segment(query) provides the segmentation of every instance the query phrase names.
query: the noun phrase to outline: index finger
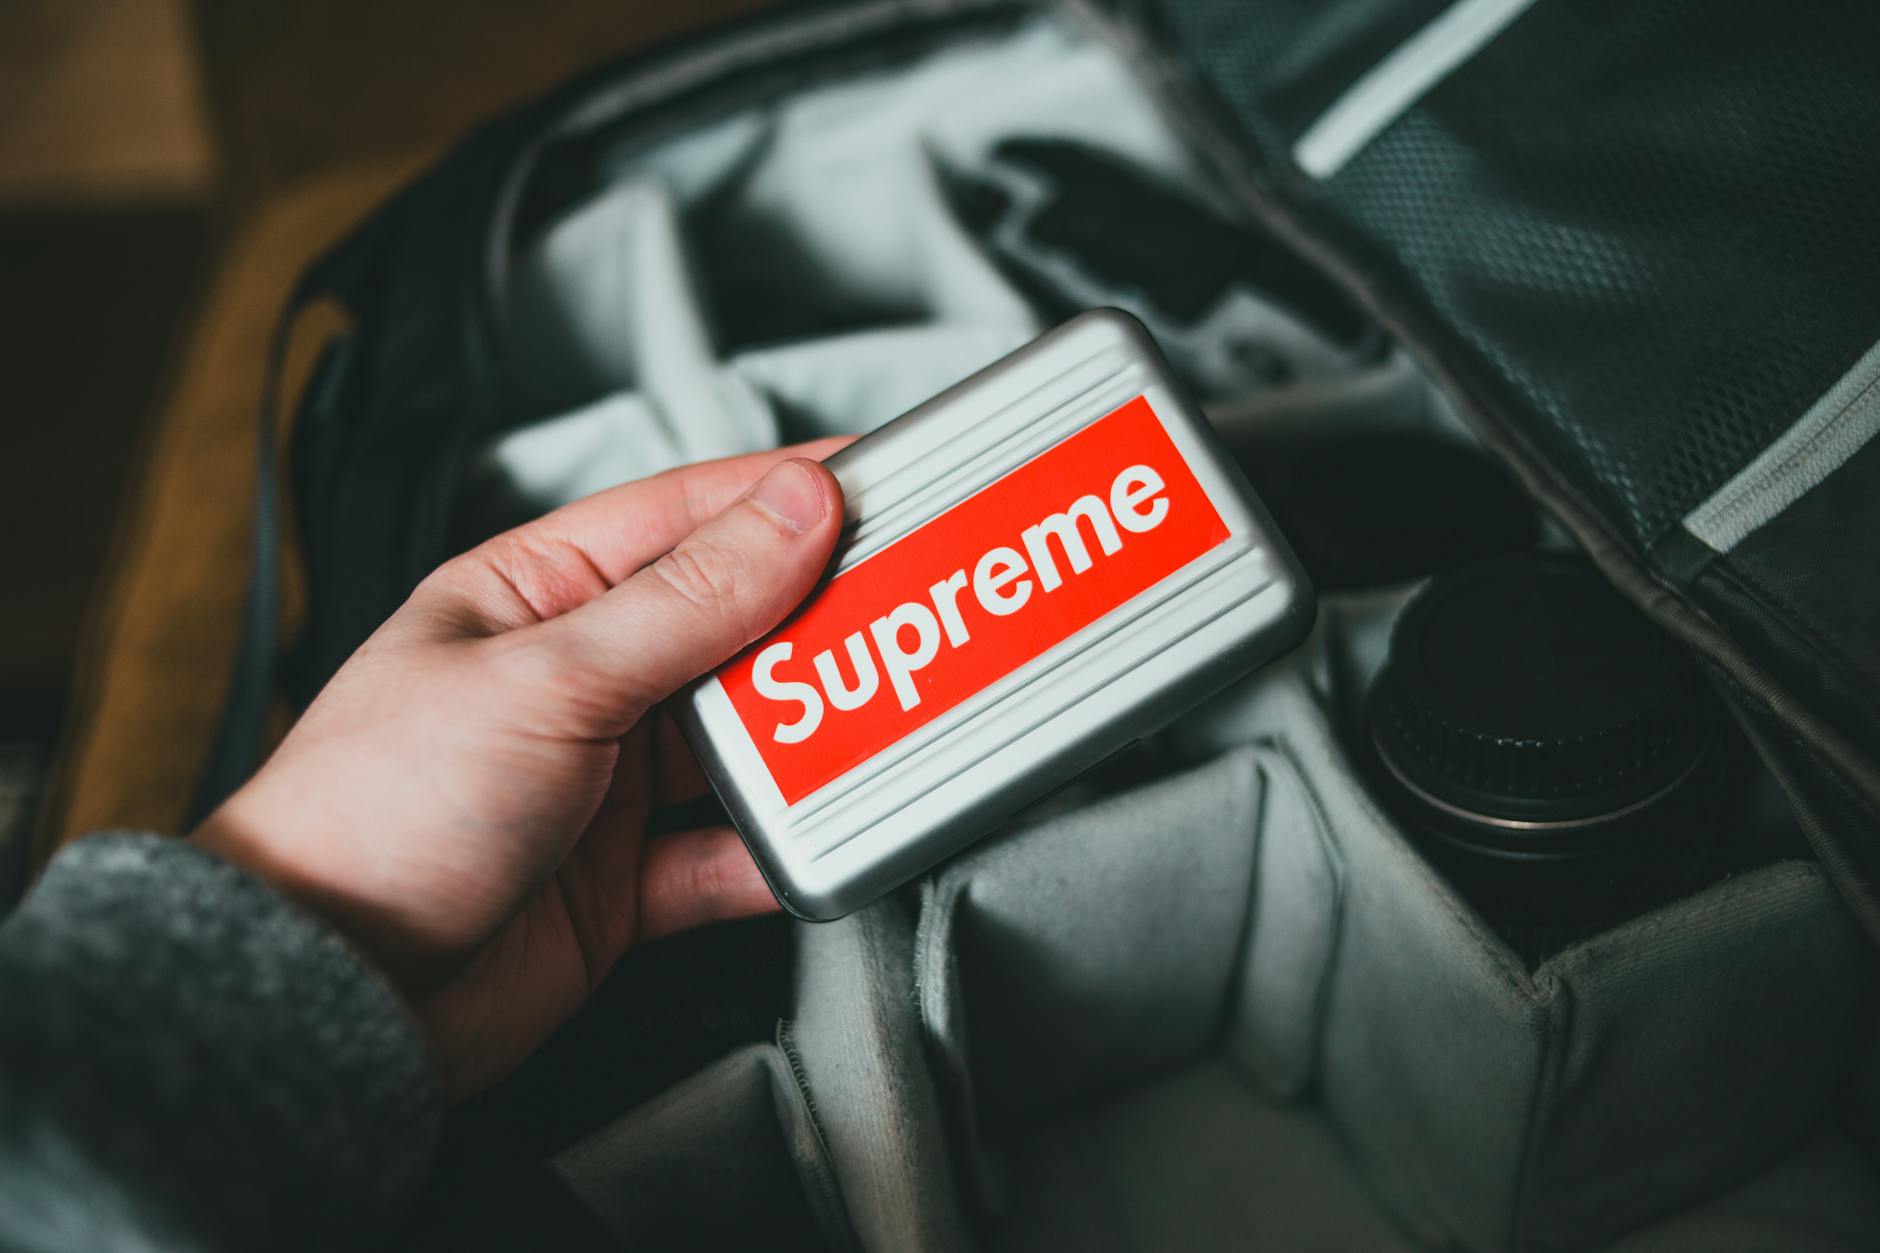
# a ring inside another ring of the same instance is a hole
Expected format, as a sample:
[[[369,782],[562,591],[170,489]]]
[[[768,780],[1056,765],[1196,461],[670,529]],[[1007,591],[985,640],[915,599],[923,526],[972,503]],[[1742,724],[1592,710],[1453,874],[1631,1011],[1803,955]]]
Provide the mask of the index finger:
[[[477,631],[506,630],[560,616],[596,598],[660,557],[738,498],[772,466],[791,457],[821,460],[853,440],[844,436],[683,466],[598,492],[496,536],[448,563],[424,583],[412,599],[421,619],[474,626]]]
[[[506,535],[546,539],[574,545],[593,561],[610,585],[615,585],[676,546],[685,537],[726,508],[778,461],[794,458],[822,460],[854,440],[853,436],[836,436],[786,447],[686,465],[605,490],[568,504]]]

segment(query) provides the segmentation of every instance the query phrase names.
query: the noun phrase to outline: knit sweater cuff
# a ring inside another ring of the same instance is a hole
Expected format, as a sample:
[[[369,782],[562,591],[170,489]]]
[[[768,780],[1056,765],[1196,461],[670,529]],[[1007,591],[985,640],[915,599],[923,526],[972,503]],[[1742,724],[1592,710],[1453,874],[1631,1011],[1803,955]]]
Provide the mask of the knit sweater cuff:
[[[57,856],[27,900],[0,931],[0,1133],[59,1148],[39,1155],[44,1172],[93,1171],[135,1202],[154,1204],[164,1226],[227,1247],[327,1247],[350,1242],[374,1228],[417,1189],[430,1160],[440,1102],[418,1025],[399,995],[346,942],[258,879],[183,841],[138,834],[83,839]],[[84,1194],[86,1181],[42,1177],[41,1198]]]

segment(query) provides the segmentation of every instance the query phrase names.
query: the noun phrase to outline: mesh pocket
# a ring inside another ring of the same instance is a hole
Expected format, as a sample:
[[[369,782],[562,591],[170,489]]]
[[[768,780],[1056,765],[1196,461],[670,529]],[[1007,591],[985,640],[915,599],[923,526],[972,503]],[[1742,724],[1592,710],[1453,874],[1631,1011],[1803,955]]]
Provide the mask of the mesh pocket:
[[[1871,137],[1880,131],[1880,94],[1873,91],[1872,49],[1880,44],[1880,9],[1859,5],[1784,7],[1652,0],[1534,6],[1312,193],[1355,258],[1426,329],[1435,346],[1536,442],[1549,459],[1639,545],[1649,544],[1805,410],[1880,334],[1880,166],[1871,159]],[[1205,19],[1227,0],[1205,0],[1170,26],[1209,31],[1214,42],[1187,47],[1205,84],[1271,159],[1311,120],[1287,119],[1248,82],[1263,63],[1249,20]]]

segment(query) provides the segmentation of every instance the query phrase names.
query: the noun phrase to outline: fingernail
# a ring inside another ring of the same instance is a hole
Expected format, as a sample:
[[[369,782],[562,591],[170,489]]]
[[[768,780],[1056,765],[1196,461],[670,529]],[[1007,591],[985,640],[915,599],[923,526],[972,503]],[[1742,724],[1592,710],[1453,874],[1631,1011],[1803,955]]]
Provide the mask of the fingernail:
[[[804,533],[819,523],[828,511],[828,503],[822,480],[802,461],[793,459],[776,464],[750,489],[749,498],[770,512],[792,533]]]

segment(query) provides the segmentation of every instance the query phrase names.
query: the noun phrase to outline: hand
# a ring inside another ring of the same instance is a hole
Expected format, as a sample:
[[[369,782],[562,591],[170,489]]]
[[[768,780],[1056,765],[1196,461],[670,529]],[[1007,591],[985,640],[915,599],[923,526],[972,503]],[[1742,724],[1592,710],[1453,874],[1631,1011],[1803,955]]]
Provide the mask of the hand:
[[[840,486],[817,461],[842,441],[696,465],[599,493],[497,537],[436,570],[336,674],[263,768],[207,821],[194,838],[223,857],[257,872],[330,921],[380,963],[417,1006],[449,1092],[460,1097],[506,1074],[574,1012],[633,942],[776,907],[734,831],[723,826],[646,839],[651,808],[705,790],[695,763],[656,703],[772,628],[811,590],[829,561],[842,519]]]

